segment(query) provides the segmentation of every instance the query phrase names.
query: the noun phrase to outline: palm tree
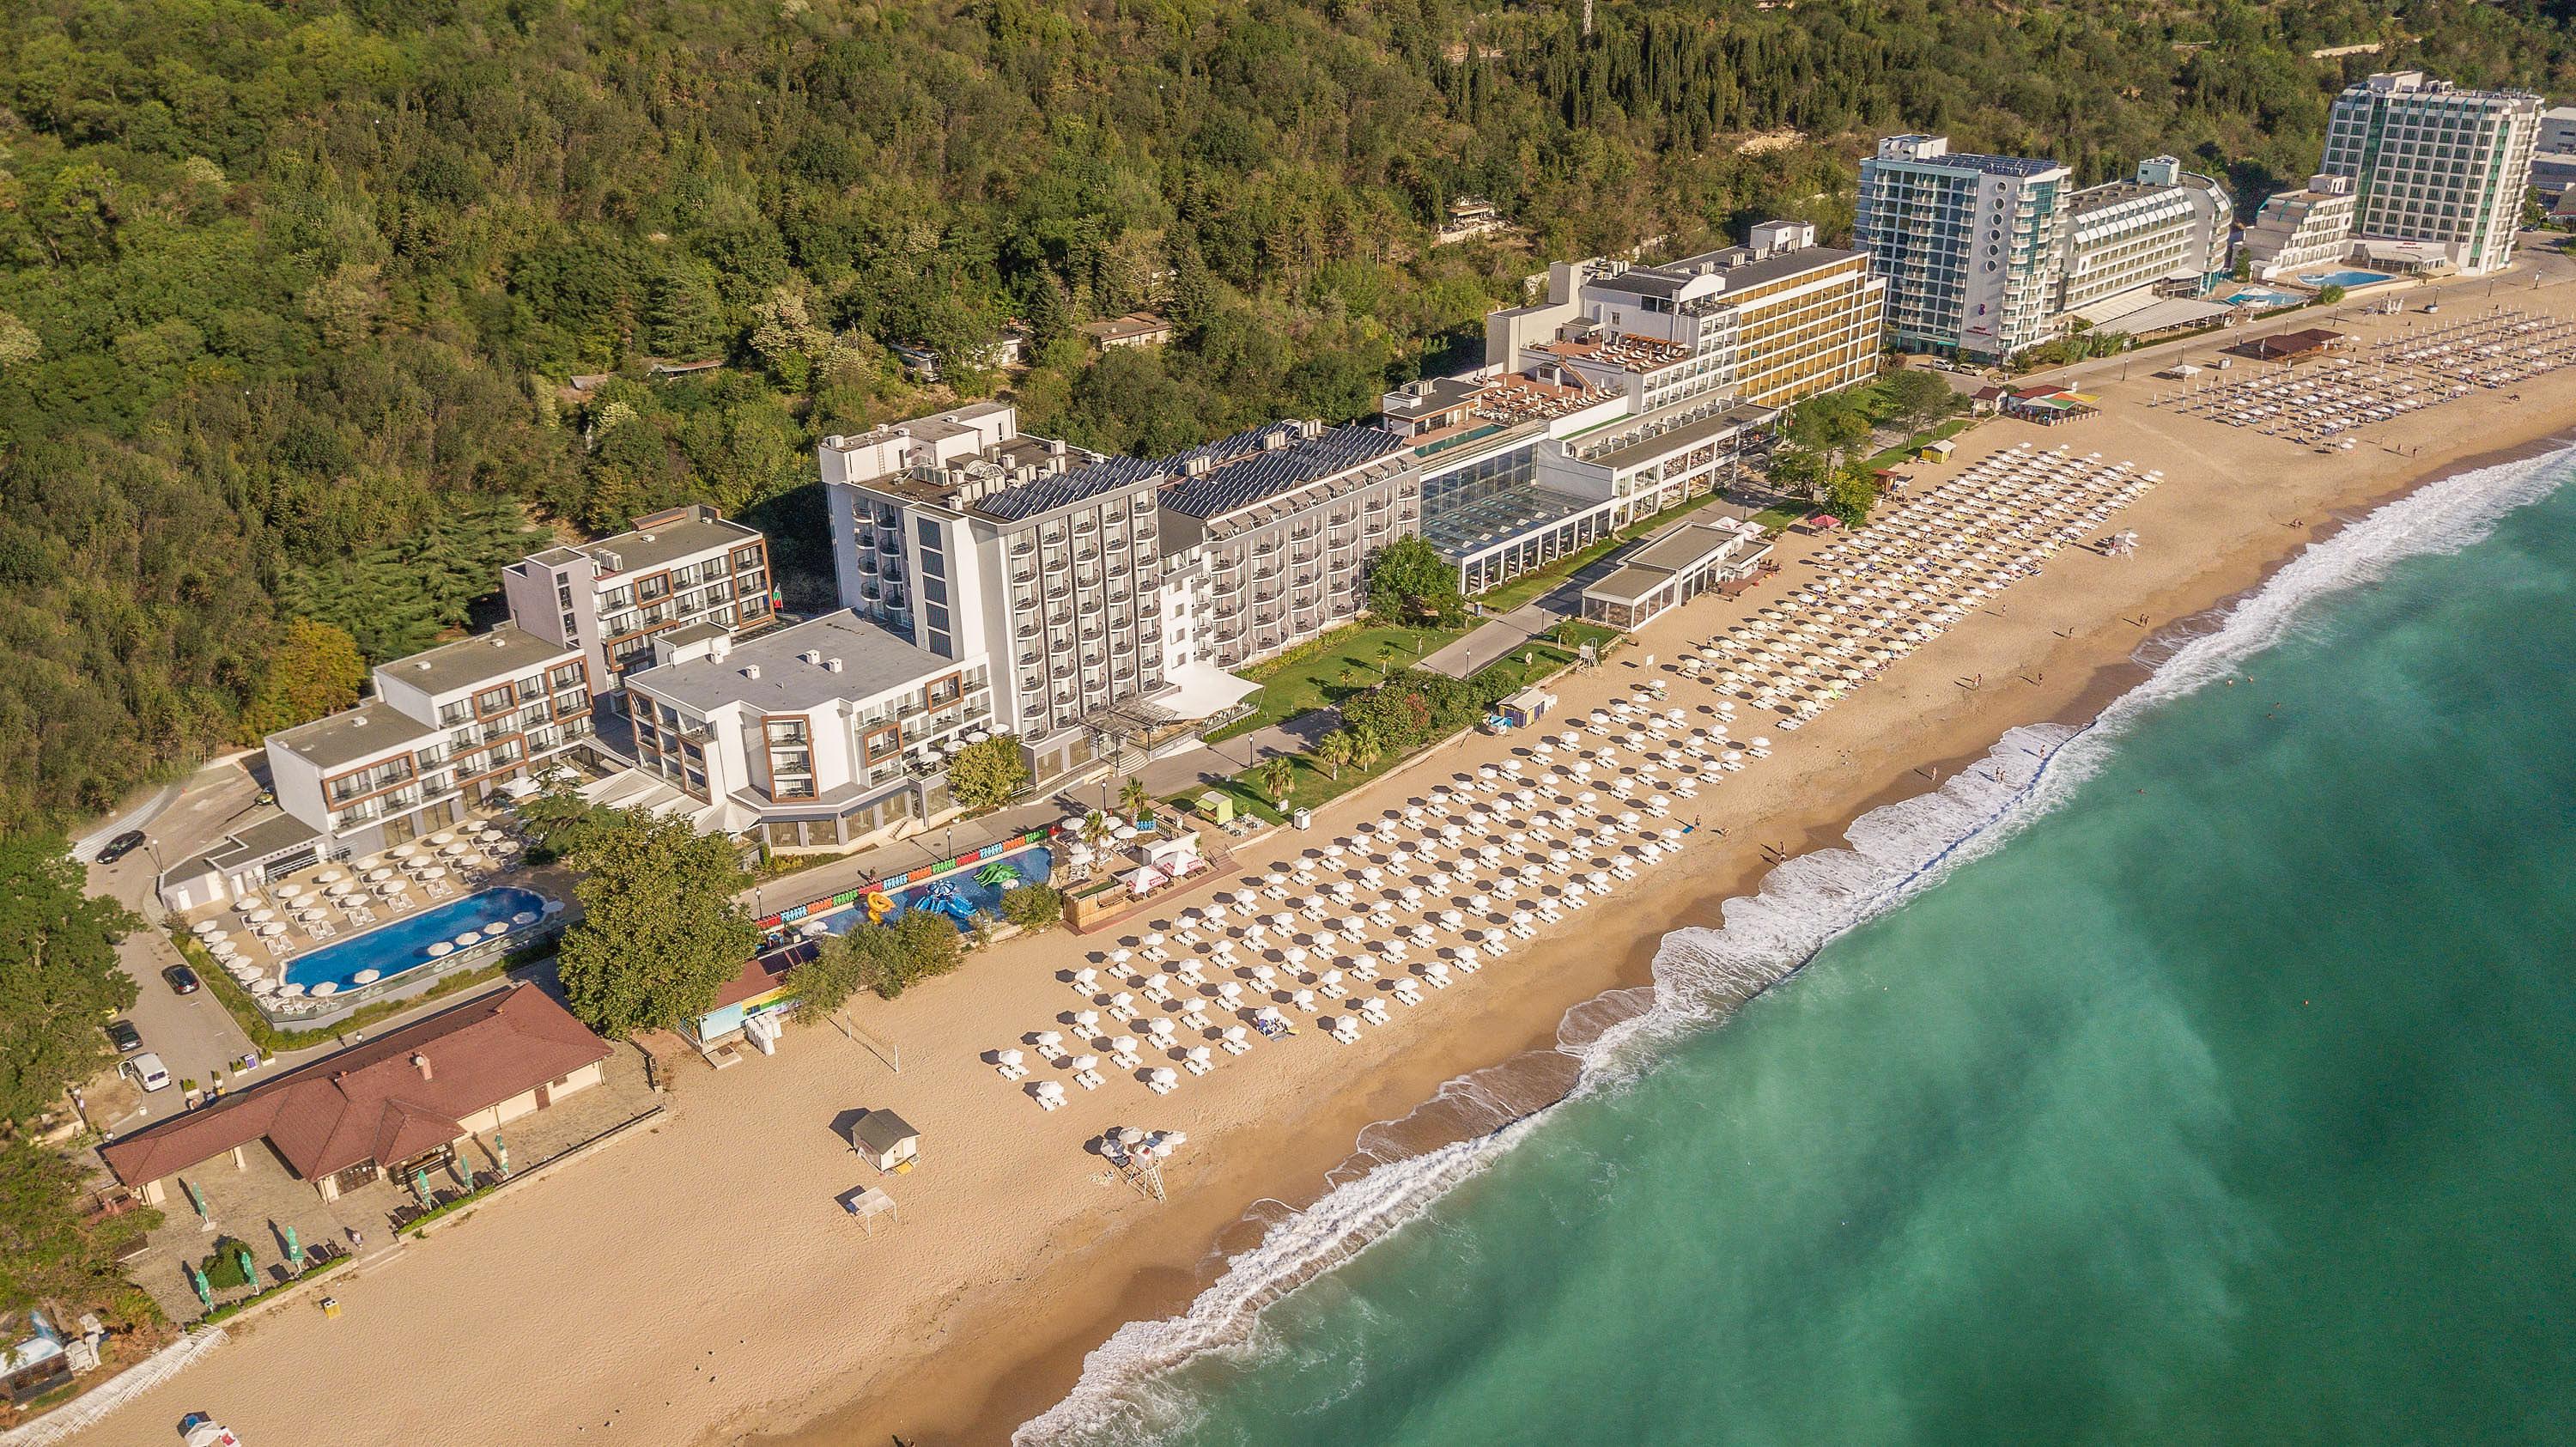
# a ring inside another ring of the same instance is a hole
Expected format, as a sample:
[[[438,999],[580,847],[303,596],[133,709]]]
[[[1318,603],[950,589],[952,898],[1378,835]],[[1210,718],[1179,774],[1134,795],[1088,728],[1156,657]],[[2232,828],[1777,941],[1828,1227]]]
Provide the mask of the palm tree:
[[[1327,767],[1336,783],[1340,767],[1352,761],[1354,754],[1353,741],[1346,731],[1336,728],[1320,737],[1311,752],[1317,761]]]
[[[1383,747],[1372,729],[1363,727],[1350,732],[1350,762],[1364,772],[1373,767],[1383,755]]]
[[[1271,795],[1276,805],[1284,808],[1294,789],[1295,776],[1293,759],[1286,755],[1277,755],[1265,762],[1260,769],[1260,779],[1265,792]]]
[[[1097,847],[1107,840],[1112,832],[1112,827],[1104,813],[1095,811],[1086,816],[1079,830],[1080,837],[1086,843]]]
[[[1139,777],[1129,776],[1122,787],[1119,796],[1122,812],[1131,822],[1143,814],[1150,799],[1150,793]]]

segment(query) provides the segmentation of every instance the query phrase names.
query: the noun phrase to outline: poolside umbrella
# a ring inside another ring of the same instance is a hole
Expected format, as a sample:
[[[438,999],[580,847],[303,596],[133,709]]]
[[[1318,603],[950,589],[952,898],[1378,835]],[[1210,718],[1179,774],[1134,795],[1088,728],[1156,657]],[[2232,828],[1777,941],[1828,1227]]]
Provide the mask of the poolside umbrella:
[[[494,1151],[498,1173],[505,1178],[509,1175],[509,1159],[506,1144],[500,1133],[496,1131],[494,1137]]]
[[[293,1272],[300,1274],[303,1267],[304,1253],[295,1228],[290,1224],[283,1228],[288,1265]]]
[[[186,1263],[186,1269],[190,1283],[204,1307],[211,1310],[213,1304],[210,1286],[195,1263]]]
[[[429,1175],[425,1164],[415,1167],[414,1185],[422,1206],[427,1207],[431,1201],[431,1193],[429,1183]]]
[[[256,1282],[256,1271],[253,1257],[248,1245],[237,1246],[236,1259],[246,1282]]]

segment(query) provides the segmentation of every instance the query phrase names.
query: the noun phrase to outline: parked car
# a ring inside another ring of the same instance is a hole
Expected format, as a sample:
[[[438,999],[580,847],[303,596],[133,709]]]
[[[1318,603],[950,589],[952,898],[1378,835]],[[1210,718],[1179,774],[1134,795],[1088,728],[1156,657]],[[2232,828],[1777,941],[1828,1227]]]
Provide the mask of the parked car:
[[[141,1048],[142,1040],[138,1030],[130,1021],[120,1018],[110,1021],[105,1027],[105,1032],[120,1055],[130,1055]]]
[[[169,1087],[172,1081],[160,1057],[155,1052],[145,1052],[129,1058],[121,1064],[120,1070],[147,1092],[154,1092]]]
[[[146,835],[141,830],[127,830],[111,838],[97,853],[96,862],[100,864],[113,864],[146,842]]]
[[[201,988],[201,982],[192,969],[184,965],[174,965],[164,969],[162,976],[174,994],[183,996],[195,993]]]

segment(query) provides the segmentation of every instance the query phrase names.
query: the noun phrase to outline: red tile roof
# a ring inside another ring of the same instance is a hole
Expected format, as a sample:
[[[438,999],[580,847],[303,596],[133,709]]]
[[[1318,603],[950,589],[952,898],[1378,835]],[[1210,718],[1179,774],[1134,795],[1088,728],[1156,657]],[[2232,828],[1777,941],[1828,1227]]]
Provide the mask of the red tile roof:
[[[520,984],[406,1026],[106,1144],[100,1153],[120,1181],[136,1187],[265,1137],[299,1177],[312,1180],[368,1160],[389,1166],[466,1134],[462,1119],[608,1058],[611,1048],[542,991]]]

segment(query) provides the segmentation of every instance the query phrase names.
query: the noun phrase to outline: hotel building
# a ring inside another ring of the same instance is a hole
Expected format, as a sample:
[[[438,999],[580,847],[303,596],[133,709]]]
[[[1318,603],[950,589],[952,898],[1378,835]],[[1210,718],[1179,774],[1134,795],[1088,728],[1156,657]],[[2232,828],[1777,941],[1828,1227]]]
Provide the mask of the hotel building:
[[[506,623],[490,631],[378,666],[373,673],[374,696],[356,707],[268,736],[265,748],[273,789],[282,810],[314,834],[316,857],[366,855],[452,825],[509,786],[534,777],[551,758],[592,737],[590,672],[583,651]],[[271,863],[270,875],[289,871]]]
[[[2265,282],[2294,275],[2303,270],[2340,265],[2350,254],[2357,199],[2349,177],[2321,174],[2311,177],[2305,189],[2276,193],[2265,199],[2244,235],[2249,276]]]
[[[2525,92],[2463,90],[2415,71],[2380,73],[2348,88],[2333,103],[2319,172],[2351,179],[2355,197],[2354,234],[2362,240],[2413,244],[2466,275],[2484,274],[2508,265],[2525,203],[2544,101]]]
[[[1381,428],[1284,421],[1248,430],[1153,464],[1161,483],[1155,493],[1171,555],[1164,591],[1167,609],[1189,619],[1184,661],[1224,671],[1254,663],[1357,618],[1365,606],[1364,565],[1378,547],[1421,530],[1421,480],[1410,468],[1402,438]]]
[[[602,540],[545,549],[503,569],[503,588],[513,622],[534,636],[581,650],[603,692],[616,690],[627,670],[651,664],[653,638],[666,631],[703,622],[739,634],[771,625],[775,601],[764,536],[704,505],[688,505],[637,518],[631,530]]]
[[[688,813],[702,831],[757,835],[776,851],[865,843],[908,822],[932,822],[951,812],[945,763],[959,745],[988,737],[995,720],[990,674],[980,658],[962,661],[933,654],[846,610],[747,639],[710,627],[675,630],[656,639],[656,664],[629,675],[629,698],[638,768],[666,788],[608,802]]]
[[[1006,403],[980,403],[858,435],[825,437],[819,451],[843,603],[940,659],[991,668],[997,727],[1021,738],[1036,778],[1050,779],[1094,761],[1083,721],[1117,702],[1158,691],[1164,684],[1159,583],[1163,565],[1153,464],[1109,458],[1017,432],[1016,408]]]
[[[2134,291],[2196,297],[2206,294],[2228,275],[2233,204],[2215,179],[2185,171],[2176,157],[2158,156],[2141,163],[2132,179],[2077,190],[2068,198],[2064,256],[2061,262],[2057,311],[2066,314]]]
[[[1748,243],[1647,267],[1599,258],[1551,265],[1543,302],[1490,315],[1485,373],[1411,384],[1381,399],[1390,427],[1413,441],[1424,497],[1424,534],[1459,566],[1464,590],[1477,593],[1719,486],[1784,407],[1810,396],[1866,382],[1876,374],[1886,288],[1860,252],[1818,246],[1806,223],[1772,222],[1753,227]]]
[[[1899,348],[1958,352],[1985,359],[2002,359],[2052,336],[2068,215],[2069,168],[2053,160],[1951,152],[1944,136],[1906,135],[1884,138],[1861,166],[1854,239],[1884,283],[1888,337]]]

